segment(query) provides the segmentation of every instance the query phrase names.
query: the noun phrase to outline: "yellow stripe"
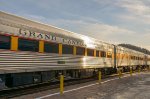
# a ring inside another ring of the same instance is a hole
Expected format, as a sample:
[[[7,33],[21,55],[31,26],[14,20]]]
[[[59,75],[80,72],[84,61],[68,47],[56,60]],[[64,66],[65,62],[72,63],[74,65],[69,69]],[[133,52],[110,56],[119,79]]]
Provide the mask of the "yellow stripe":
[[[59,44],[59,55],[62,55],[62,44]]]
[[[76,55],[76,46],[74,46],[73,49],[73,55]]]
[[[39,41],[39,52],[43,53],[44,51],[44,41]]]
[[[108,52],[106,52],[106,58],[108,58]]]
[[[85,56],[87,56],[87,48],[85,48]]]
[[[101,51],[99,51],[99,57],[101,57]]]
[[[18,50],[18,37],[12,36],[11,37],[11,50],[16,51]]]
[[[112,59],[114,59],[114,53],[112,53]]]
[[[94,57],[96,57],[96,50],[94,50]]]

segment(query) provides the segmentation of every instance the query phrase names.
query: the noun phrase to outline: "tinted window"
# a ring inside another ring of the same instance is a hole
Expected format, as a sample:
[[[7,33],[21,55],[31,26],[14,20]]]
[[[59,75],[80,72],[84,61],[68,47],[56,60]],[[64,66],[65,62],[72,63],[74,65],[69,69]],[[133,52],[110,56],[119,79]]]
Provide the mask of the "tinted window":
[[[80,47],[76,47],[76,55],[85,55],[85,48]]]
[[[112,58],[112,56],[111,52],[108,52],[107,54],[107,58]]]
[[[34,51],[38,52],[39,48],[39,41],[26,39],[20,38],[19,39],[18,46],[19,50],[26,51]]]
[[[136,60],[139,60],[137,59],[139,58],[135,57]]]
[[[131,59],[134,60],[135,58],[135,56],[131,56]]]
[[[99,57],[99,51],[96,51],[96,57]]]
[[[136,57],[134,55],[133,59],[136,60]]]
[[[144,60],[144,58],[141,59]]]
[[[106,57],[106,52],[105,51],[101,51],[101,57]]]
[[[51,43],[45,42],[44,45],[44,51],[50,53],[58,53],[59,51],[59,44],[55,43]]]
[[[67,45],[63,45],[62,48],[62,53],[65,54],[73,54],[73,46]]]
[[[8,36],[0,35],[0,49],[10,49],[10,36]]]
[[[90,49],[87,49],[87,56],[94,56],[94,50]]]

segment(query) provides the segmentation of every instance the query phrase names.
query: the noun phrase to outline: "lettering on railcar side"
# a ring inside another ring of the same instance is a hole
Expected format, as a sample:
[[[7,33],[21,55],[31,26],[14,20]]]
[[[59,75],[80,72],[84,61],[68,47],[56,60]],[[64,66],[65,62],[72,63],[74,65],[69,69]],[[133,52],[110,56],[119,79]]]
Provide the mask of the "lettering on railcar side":
[[[26,36],[29,32],[29,31],[21,29],[19,31],[19,35],[24,36]]]
[[[35,37],[35,32],[31,32],[30,30],[30,37]]]
[[[83,43],[85,42],[81,42],[74,40],[73,40],[69,38],[64,38],[56,36],[50,35],[52,34],[47,34],[35,32],[27,30],[21,29],[20,28],[19,33],[18,35],[24,37],[32,38],[46,40],[46,41],[50,41],[60,43],[71,45],[82,46],[82,47],[86,47],[87,46]]]
[[[43,39],[43,35],[42,34],[38,34],[37,37],[38,38]]]

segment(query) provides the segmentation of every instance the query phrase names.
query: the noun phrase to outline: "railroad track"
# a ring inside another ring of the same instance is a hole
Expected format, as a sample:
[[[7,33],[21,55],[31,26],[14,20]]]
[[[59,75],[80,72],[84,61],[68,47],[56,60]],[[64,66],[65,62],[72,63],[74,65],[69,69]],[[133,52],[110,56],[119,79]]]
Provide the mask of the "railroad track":
[[[19,96],[24,95],[35,93],[42,91],[43,91],[51,89],[59,88],[59,81],[55,82],[44,83],[28,86],[22,86],[14,88],[2,90],[0,92],[0,99],[2,98],[3,99],[7,99]],[[68,86],[70,85],[83,83],[91,81],[93,81],[97,80],[97,77],[93,77],[89,78],[79,79],[74,79],[65,81],[64,86]],[[105,79],[106,78],[118,76],[118,74],[114,74],[112,75],[108,75],[102,76],[102,79]],[[123,73],[122,75],[127,74],[130,72],[125,72],[127,73]]]
[[[44,83],[28,86],[22,86],[14,88],[7,89],[3,90],[0,91],[0,99],[2,98],[3,99],[7,99],[23,95],[30,94],[46,90],[57,88],[59,88],[59,81],[55,82]],[[74,79],[65,81],[64,86],[67,86],[75,84],[84,83],[84,82],[93,81],[97,79],[95,78],[86,78],[84,79]]]

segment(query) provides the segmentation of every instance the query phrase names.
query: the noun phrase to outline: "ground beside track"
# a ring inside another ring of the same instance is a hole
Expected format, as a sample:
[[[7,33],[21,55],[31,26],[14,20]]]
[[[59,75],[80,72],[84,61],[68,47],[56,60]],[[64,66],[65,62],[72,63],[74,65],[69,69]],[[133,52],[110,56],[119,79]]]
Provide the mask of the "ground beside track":
[[[14,98],[12,99],[150,99],[150,72],[144,72],[146,73],[141,73],[139,74],[137,73],[132,76],[128,75],[130,74],[123,75],[125,76],[120,79],[118,77],[114,77],[103,80],[101,84],[99,84],[95,81],[79,84],[65,87],[65,90],[63,95],[60,95],[59,93],[59,89],[54,89],[36,93]]]

